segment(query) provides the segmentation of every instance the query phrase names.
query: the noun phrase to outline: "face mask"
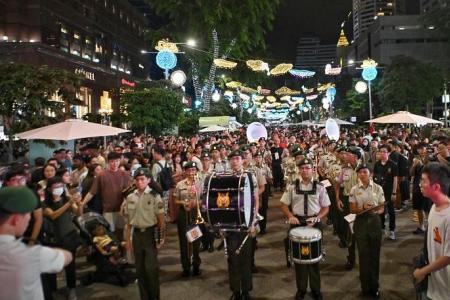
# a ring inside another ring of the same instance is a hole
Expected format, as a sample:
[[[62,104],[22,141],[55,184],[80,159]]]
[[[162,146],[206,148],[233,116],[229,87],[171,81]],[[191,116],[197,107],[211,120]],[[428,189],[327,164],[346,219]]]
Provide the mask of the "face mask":
[[[54,189],[52,192],[52,194],[56,196],[61,196],[64,192],[64,188],[62,187],[61,187]]]

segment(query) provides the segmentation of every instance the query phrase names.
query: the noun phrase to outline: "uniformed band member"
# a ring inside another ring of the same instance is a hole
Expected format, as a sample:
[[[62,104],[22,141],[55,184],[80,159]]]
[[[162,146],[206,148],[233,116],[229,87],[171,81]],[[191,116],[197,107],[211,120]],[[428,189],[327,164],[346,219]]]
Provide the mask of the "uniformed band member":
[[[313,180],[313,162],[309,159],[305,158],[298,164],[299,174],[298,178],[293,184],[288,185],[281,199],[281,209],[289,221],[290,228],[301,226],[312,226],[321,230],[321,221],[328,214],[330,202],[326,189],[321,183]],[[296,280],[297,288],[296,299],[304,299],[309,281],[310,286],[314,299],[322,299],[321,288],[319,263],[308,265],[295,264]]]
[[[355,245],[353,236],[350,232],[350,229],[348,224],[344,217],[350,213],[349,198],[351,188],[358,183],[357,178],[357,174],[355,170],[359,159],[361,158],[359,150],[355,147],[351,148],[341,150],[341,153],[343,160],[343,165],[337,179],[335,186],[337,212],[338,234],[340,241],[339,247],[343,248],[348,247],[348,252],[347,261],[345,266],[347,270],[351,270],[354,266],[355,258]]]
[[[159,194],[150,188],[151,173],[149,169],[145,168],[139,168],[134,175],[136,190],[127,196],[124,206],[124,212],[127,217],[127,222],[125,231],[126,247],[129,250],[133,249],[135,258],[136,271],[141,299],[160,299],[159,275],[158,271],[157,250],[163,245],[164,241],[165,222],[164,219],[164,204]],[[159,243],[155,242],[155,232],[157,229],[161,233]]]
[[[197,177],[197,163],[189,161],[183,166],[187,178],[177,183],[174,194],[175,203],[180,207],[177,225],[180,249],[180,255],[182,267],[182,276],[186,277],[190,276],[190,269],[192,264],[192,276],[198,276],[201,274],[200,267],[201,261],[199,253],[200,239],[195,240],[193,243],[189,243],[186,236],[187,231],[191,229],[192,226],[194,226],[197,219],[197,205],[199,205],[202,187],[201,182]]]
[[[210,172],[214,171],[215,172],[219,173],[228,172],[229,170],[229,165],[227,160],[222,158],[221,159],[221,155],[219,145],[215,144],[210,146],[210,152],[211,157],[210,168]]]
[[[215,237],[213,233],[204,225],[206,224],[201,224],[199,225],[202,231],[203,235],[201,239],[201,243],[200,252],[208,250],[208,252],[213,252],[214,250],[214,241]],[[203,168],[203,169],[198,171],[198,177],[200,182],[200,186],[203,187],[206,179],[211,173],[210,162],[210,156],[208,152],[203,152],[201,156],[201,160]]]
[[[266,234],[267,215],[269,196],[269,187],[272,176],[270,167],[265,164],[263,158],[263,154],[259,151],[257,151],[254,158],[255,164],[255,168],[259,170],[261,175],[265,180],[264,189],[263,187],[263,192],[259,191],[261,193],[260,202],[259,214],[264,218],[259,221],[260,230],[260,234]]]
[[[233,294],[231,299],[238,300],[243,300],[250,299],[249,293],[252,289],[252,243],[248,240],[243,245],[238,255],[236,252],[249,233],[252,237],[256,235],[255,223],[252,221],[248,232],[244,231],[240,232],[228,232],[226,236],[228,259],[228,268],[230,289],[232,290]],[[236,150],[230,153],[229,158],[231,170],[235,175],[239,175],[244,172],[242,164],[243,163],[241,151]],[[257,182],[255,176],[250,173],[248,177],[252,181],[253,191],[255,198],[255,214],[258,210],[258,191]]]
[[[379,297],[379,270],[380,254],[382,230],[379,215],[385,212],[383,204],[385,200],[382,187],[374,182],[370,177],[370,171],[367,164],[360,164],[357,168],[359,183],[352,187],[349,198],[351,212],[357,214],[353,227],[354,235],[358,250],[361,287],[363,296]]]

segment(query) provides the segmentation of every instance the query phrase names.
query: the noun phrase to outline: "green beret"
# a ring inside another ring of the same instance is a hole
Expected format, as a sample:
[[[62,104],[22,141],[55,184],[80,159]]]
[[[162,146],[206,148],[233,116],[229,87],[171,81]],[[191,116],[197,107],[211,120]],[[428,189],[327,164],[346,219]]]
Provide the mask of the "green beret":
[[[305,158],[301,160],[300,160],[297,165],[298,167],[299,165],[299,167],[304,165],[309,164],[312,166],[313,164],[312,160],[308,159],[309,158]]]
[[[360,149],[360,148],[353,146],[351,147],[349,147],[347,151],[348,152],[352,154],[353,154],[359,158],[357,159],[360,159],[362,155]]]
[[[192,168],[196,168],[198,171],[198,168],[197,163],[192,161],[190,161],[186,162],[183,166],[183,168],[186,170]]]
[[[37,196],[32,192],[32,190],[26,187],[6,187],[0,189],[0,210],[10,214],[17,213],[21,214],[31,212],[36,209],[38,202]]]
[[[141,167],[136,170],[134,174],[134,178],[138,177],[139,176],[146,176],[148,178],[152,177],[151,176],[151,171],[147,168],[145,168]]]
[[[262,157],[263,156],[262,152],[258,151],[257,151],[254,156],[255,157],[261,156]]]
[[[203,152],[201,155],[200,159],[201,157],[201,159],[206,158],[210,158],[210,156],[208,152]]]
[[[299,149],[298,149],[295,151],[294,151],[292,155],[293,155],[293,157],[299,156],[301,155],[305,155],[304,150],[303,152],[301,148]]]
[[[237,156],[242,157],[242,152],[238,150],[234,150],[236,151],[232,151],[228,156],[229,160],[230,159]]]
[[[356,169],[356,172],[358,172],[363,169],[368,169],[370,172],[370,169],[368,165],[364,163],[360,164],[359,164]]]
[[[219,146],[217,144],[213,144],[212,146],[211,144],[210,151],[215,151],[215,150],[219,151]]]
[[[342,145],[338,145],[336,149],[336,152],[345,152],[347,151],[347,147]]]

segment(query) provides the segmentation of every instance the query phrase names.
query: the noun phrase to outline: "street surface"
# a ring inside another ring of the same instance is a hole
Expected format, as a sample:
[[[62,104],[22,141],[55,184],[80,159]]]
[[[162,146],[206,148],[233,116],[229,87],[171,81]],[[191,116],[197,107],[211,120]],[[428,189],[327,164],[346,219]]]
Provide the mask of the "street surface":
[[[175,225],[169,223],[168,230],[168,238],[164,247],[159,256],[161,289],[161,300],[216,299],[228,299],[231,294],[228,284],[228,277],[226,261],[223,250],[211,253],[201,252],[202,266],[202,276],[185,279],[181,277],[181,268],[179,256],[179,246]],[[259,300],[293,299],[296,291],[294,270],[286,267],[283,243],[287,228],[278,203],[282,193],[275,193],[269,204],[267,234],[258,237],[258,249],[256,253],[256,262],[259,272],[253,276],[253,284],[252,299]],[[397,214],[397,240],[393,241],[384,239],[381,254],[380,285],[381,299],[414,299],[415,295],[411,281],[412,257],[418,254],[422,241],[423,235],[417,236],[411,233],[415,228],[411,218],[412,213],[410,209]],[[326,258],[321,264],[321,280],[324,299],[359,299],[360,287],[358,271],[358,265],[351,271],[346,271],[344,267],[347,250],[339,248],[337,237],[332,235],[332,226],[327,226],[324,230],[324,245],[326,253]],[[78,299],[139,299],[137,284],[131,284],[125,288],[104,284],[95,283],[89,286],[77,288]],[[78,273],[82,274],[91,269],[78,258]],[[57,299],[63,299],[64,289],[57,292]],[[309,292],[305,299],[311,299]],[[217,239],[215,245],[220,244]]]

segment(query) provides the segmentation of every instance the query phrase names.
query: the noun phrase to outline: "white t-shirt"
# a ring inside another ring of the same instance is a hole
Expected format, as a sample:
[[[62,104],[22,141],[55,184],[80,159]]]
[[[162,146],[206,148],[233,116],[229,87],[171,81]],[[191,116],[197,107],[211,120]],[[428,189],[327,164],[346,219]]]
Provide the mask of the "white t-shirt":
[[[441,256],[446,256],[450,257],[450,207],[444,210],[437,212],[434,204],[430,211],[428,219],[427,245],[428,251],[428,258],[430,263],[434,261]],[[434,272],[432,272],[429,278],[427,296],[432,300],[450,299],[450,290],[449,286],[450,280],[450,265],[447,265],[446,267]]]
[[[41,273],[55,273],[61,271],[64,266],[64,256],[63,252],[52,248],[40,246],[27,246],[13,236],[9,235],[0,235],[0,281],[2,284],[0,291],[0,299],[29,300],[39,300],[44,299],[42,286],[40,277]]]

